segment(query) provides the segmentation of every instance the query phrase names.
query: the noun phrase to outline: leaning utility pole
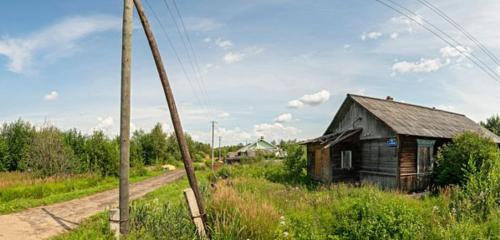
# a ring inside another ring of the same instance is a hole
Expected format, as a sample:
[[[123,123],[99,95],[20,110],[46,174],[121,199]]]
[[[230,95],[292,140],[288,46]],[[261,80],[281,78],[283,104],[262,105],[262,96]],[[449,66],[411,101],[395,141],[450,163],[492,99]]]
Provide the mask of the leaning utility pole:
[[[199,210],[199,214],[201,217],[206,230],[207,228],[207,221],[202,196],[199,189],[187,143],[183,130],[173,94],[166,71],[164,67],[160,53],[149,22],[146,16],[141,0],[134,0],[135,5],[152,52],[152,53],[156,66],[162,85],[167,102],[176,137],[180,148],[182,157],[190,186],[194,193]]]
[[[127,235],[129,230],[129,166],[130,130],[130,93],[131,71],[131,57],[133,21],[133,0],[124,0],[122,35],[122,52],[121,75],[121,101],[120,124],[120,162],[119,185],[119,198],[120,232],[123,235]]]
[[[215,121],[211,121],[212,138],[211,139],[211,166],[213,172],[214,169],[214,135]]]

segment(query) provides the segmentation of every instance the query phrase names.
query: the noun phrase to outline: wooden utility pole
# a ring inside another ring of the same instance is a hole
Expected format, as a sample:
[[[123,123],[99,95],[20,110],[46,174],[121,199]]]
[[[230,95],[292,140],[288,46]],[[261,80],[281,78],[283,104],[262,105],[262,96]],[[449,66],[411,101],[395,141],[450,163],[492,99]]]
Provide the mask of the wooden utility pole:
[[[152,53],[156,66],[162,85],[167,102],[176,137],[178,142],[190,186],[194,193],[197,203],[199,209],[199,213],[202,219],[206,229],[208,229],[206,226],[207,222],[203,200],[199,189],[187,143],[183,130],[173,94],[166,71],[164,67],[157,43],[155,39],[149,22],[146,16],[141,0],[134,0],[135,5],[152,52]]]
[[[214,135],[215,121],[211,121],[211,128],[212,132],[211,130],[212,135],[211,142],[211,167],[213,172],[214,168]]]
[[[119,200],[120,232],[123,235],[127,235],[129,230],[129,166],[130,131],[130,94],[131,72],[131,57],[133,22],[133,0],[124,0],[122,35],[122,48],[121,83],[121,101],[120,124],[120,159]]]

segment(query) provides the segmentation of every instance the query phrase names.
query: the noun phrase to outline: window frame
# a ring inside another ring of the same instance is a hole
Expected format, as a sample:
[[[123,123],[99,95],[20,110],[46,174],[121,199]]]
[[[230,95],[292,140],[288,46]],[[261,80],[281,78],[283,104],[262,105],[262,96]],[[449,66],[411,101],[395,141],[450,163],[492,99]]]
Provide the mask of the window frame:
[[[340,168],[343,169],[351,169],[352,167],[352,151],[350,150],[342,150],[340,151],[341,159],[341,163]],[[348,153],[349,159],[348,157],[349,166],[347,167],[345,167],[344,160],[344,153]]]

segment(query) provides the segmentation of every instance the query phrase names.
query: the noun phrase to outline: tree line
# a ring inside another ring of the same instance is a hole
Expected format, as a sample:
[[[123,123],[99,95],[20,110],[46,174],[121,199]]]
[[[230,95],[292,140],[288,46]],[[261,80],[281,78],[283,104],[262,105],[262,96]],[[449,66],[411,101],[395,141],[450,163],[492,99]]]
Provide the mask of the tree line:
[[[91,134],[87,135],[76,129],[63,131],[53,126],[46,126],[37,128],[29,122],[21,119],[14,122],[3,124],[0,130],[0,171],[18,171],[31,172],[43,176],[49,176],[65,174],[90,172],[99,174],[103,176],[117,176],[119,161],[119,137],[108,137],[103,131],[95,131]],[[179,165],[181,160],[181,154],[174,134],[168,134],[163,131],[161,124],[157,123],[151,131],[138,130],[134,132],[131,138],[130,159],[131,167],[140,167],[150,165],[169,163],[175,165]],[[194,161],[201,161],[210,153],[210,145],[194,141],[190,136],[186,134],[189,149]]]

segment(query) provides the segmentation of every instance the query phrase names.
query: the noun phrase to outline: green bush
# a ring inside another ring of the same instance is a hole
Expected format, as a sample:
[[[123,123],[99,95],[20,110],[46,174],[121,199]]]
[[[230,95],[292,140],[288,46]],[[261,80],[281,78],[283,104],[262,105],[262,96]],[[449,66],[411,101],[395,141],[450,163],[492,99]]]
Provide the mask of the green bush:
[[[289,144],[286,149],[287,155],[284,160],[284,165],[285,169],[290,175],[299,177],[304,174],[305,169],[307,164],[306,160],[304,156],[304,148],[302,145],[296,144]]]
[[[454,138],[451,143],[446,144],[439,150],[433,172],[433,181],[439,186],[443,186],[453,184],[463,185],[467,180],[467,172],[478,171],[483,165],[483,163],[489,164],[497,158],[498,152],[496,144],[490,139],[474,133],[466,132]]]
[[[20,163],[26,156],[29,151],[35,132],[35,128],[28,122],[27,122],[20,119],[15,122],[9,124],[5,123],[2,128],[1,136],[4,140],[7,147],[7,154],[2,165],[9,171],[22,170],[20,167]]]
[[[87,169],[94,172],[99,172],[103,176],[118,176],[119,149],[119,147],[115,141],[111,141],[106,137],[102,131],[96,131],[87,141],[85,146],[87,157]]]

